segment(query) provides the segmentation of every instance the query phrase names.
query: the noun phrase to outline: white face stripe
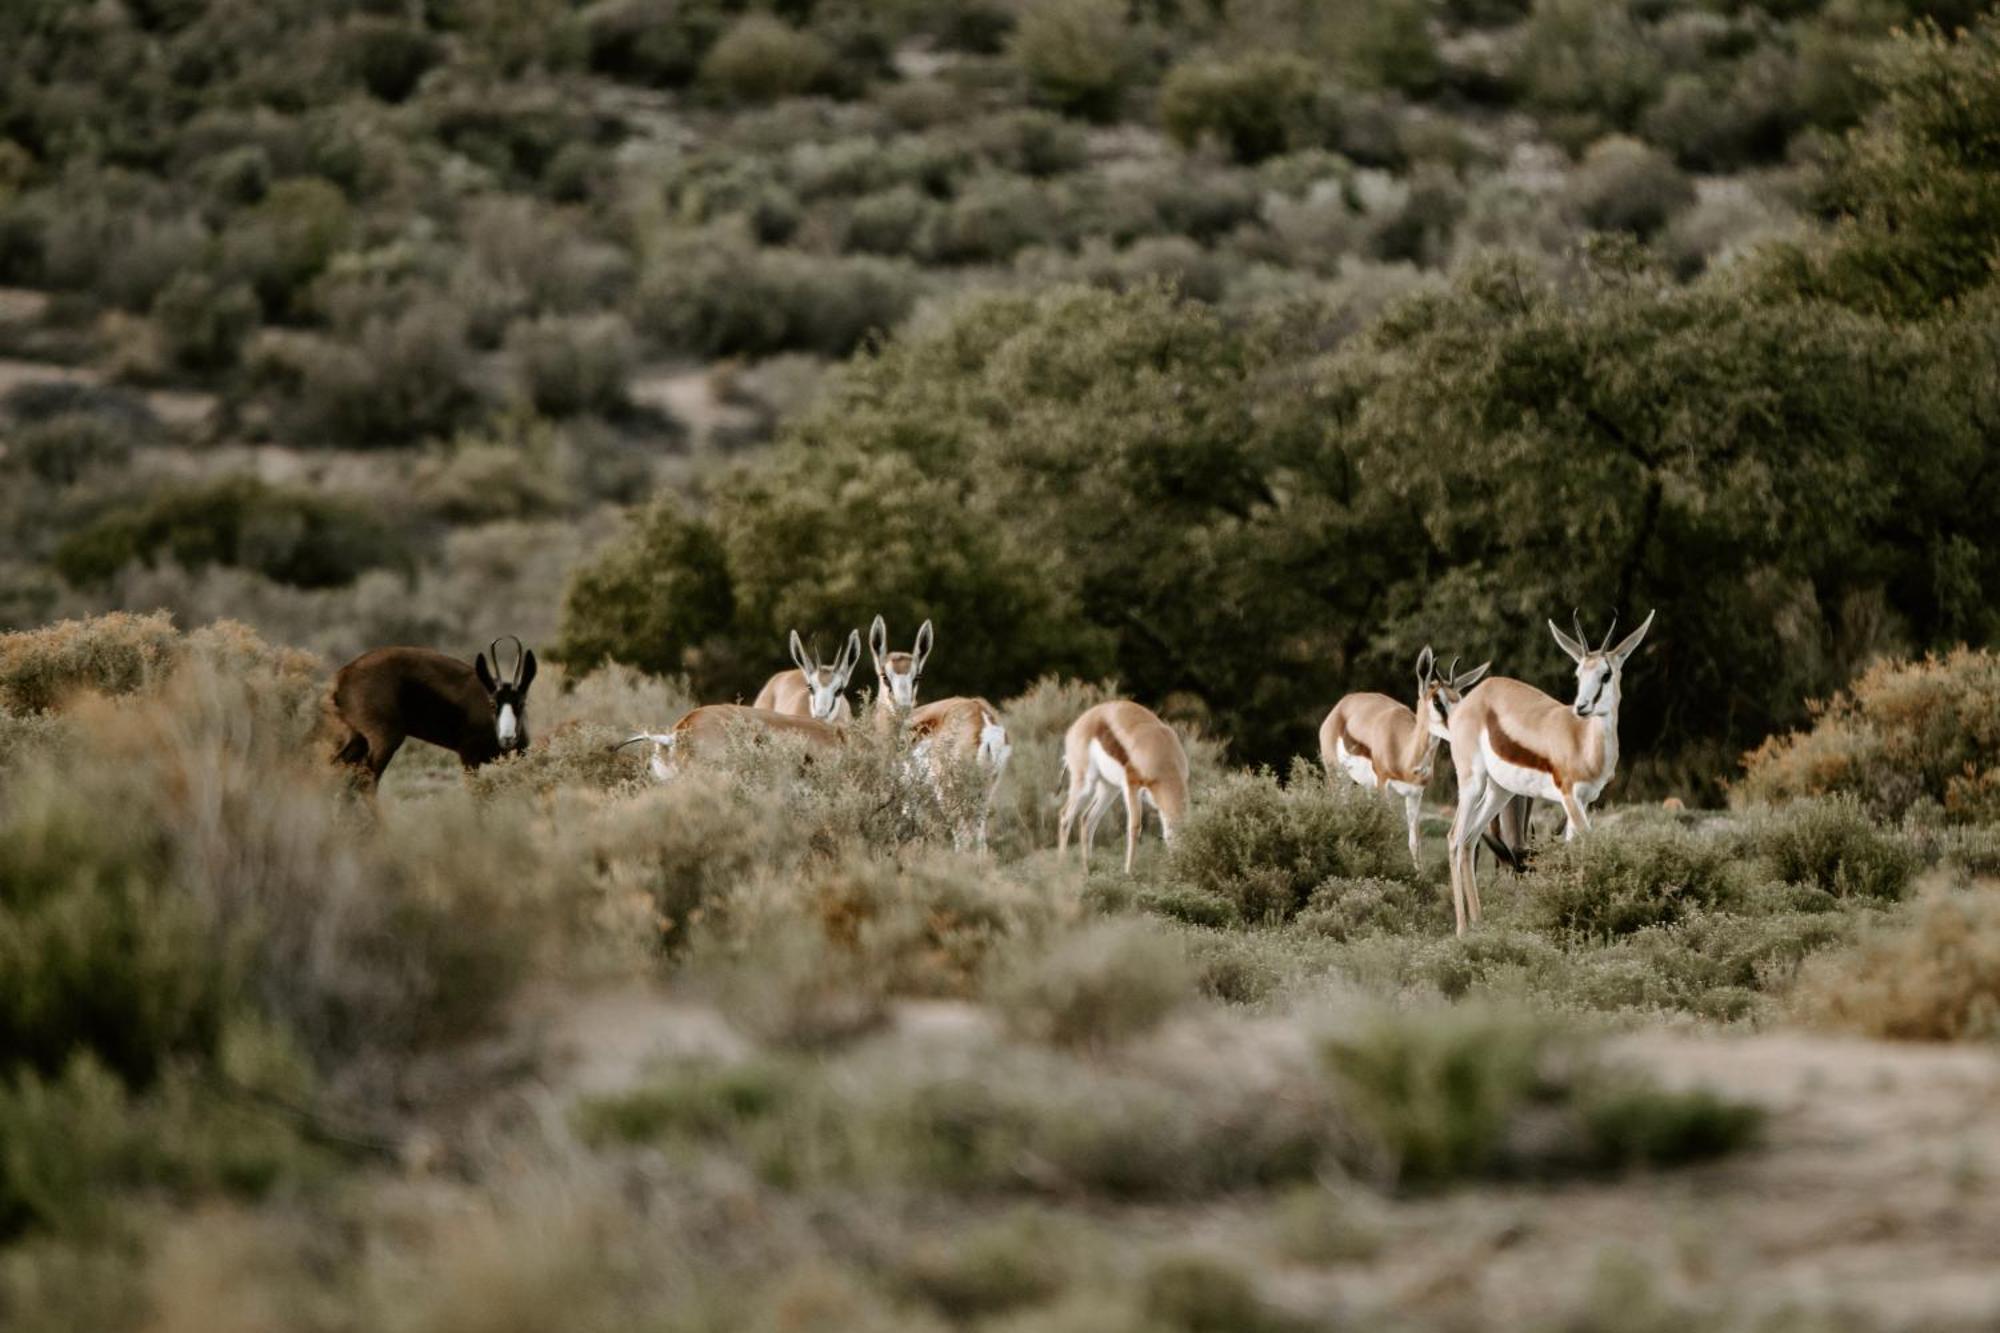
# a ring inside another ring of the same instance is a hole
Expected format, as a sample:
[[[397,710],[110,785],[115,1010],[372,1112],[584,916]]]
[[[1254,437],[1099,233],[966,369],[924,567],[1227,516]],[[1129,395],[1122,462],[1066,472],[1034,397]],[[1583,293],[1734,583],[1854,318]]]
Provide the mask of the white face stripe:
[[[498,714],[496,725],[497,738],[503,746],[512,744],[518,732],[518,721],[514,707],[510,703],[501,707]]]

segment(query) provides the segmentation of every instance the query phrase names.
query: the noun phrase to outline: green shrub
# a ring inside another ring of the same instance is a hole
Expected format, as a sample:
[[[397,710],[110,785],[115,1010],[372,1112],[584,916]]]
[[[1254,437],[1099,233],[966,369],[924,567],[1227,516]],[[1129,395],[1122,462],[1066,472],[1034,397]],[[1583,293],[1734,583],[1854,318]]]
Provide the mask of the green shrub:
[[[1057,209],[1047,190],[1034,182],[1007,175],[985,175],[966,182],[951,203],[929,210],[921,241],[921,250],[929,262],[955,265],[1005,262],[1024,248],[1051,240],[1058,225]]]
[[[176,368],[196,374],[210,374],[234,368],[241,356],[244,344],[259,326],[261,310],[256,294],[247,283],[220,285],[206,275],[189,271],[169,282],[152,302],[151,315],[162,336],[168,356]]]
[[[730,22],[730,5],[702,0],[600,0],[583,11],[588,63],[594,71],[642,83],[678,88],[693,82],[701,68],[703,59]]]
[[[711,643],[727,633],[735,617],[735,599],[724,549],[711,525],[668,497],[631,516],[625,533],[573,574],[564,593],[561,638],[552,656],[577,674],[611,660],[657,674],[688,673],[706,687],[715,668],[705,660]]]
[[[1592,145],[1568,183],[1569,203],[1588,226],[1601,231],[1625,231],[1645,239],[1659,232],[1674,216],[1694,203],[1694,184],[1668,158],[1633,139],[1613,135]]]
[[[1542,928],[1584,937],[1609,938],[1675,922],[1694,911],[1730,904],[1745,890],[1735,849],[1725,840],[1674,826],[1641,825],[1635,828],[1599,828],[1541,851],[1531,873],[1520,879],[1519,892],[1533,918]]]
[[[277,402],[282,417],[308,444],[336,444],[359,448],[388,448],[449,435],[469,423],[482,402],[464,312],[442,301],[428,301],[395,315],[366,319],[351,344],[295,335],[275,337],[268,333],[252,343],[249,369],[252,381]]]
[[[1140,71],[1140,51],[1136,35],[1127,24],[1126,7],[1115,0],[1031,0],[1020,13],[1010,44],[1011,54],[1038,99],[1064,113],[1094,119],[1113,117]]]
[[[715,95],[735,103],[766,103],[789,97],[827,90],[835,72],[835,53],[814,33],[801,31],[772,16],[752,13],[741,18],[719,38],[700,63],[700,83]]]
[[[1139,921],[1099,923],[1059,939],[1052,949],[1031,960],[1021,960],[999,984],[995,998],[1012,1027],[1026,1036],[1066,1046],[1111,1046],[1153,1028],[1193,992],[1193,975],[1184,949],[1177,939]]]
[[[1753,1143],[1765,1119],[1759,1107],[1730,1101],[1707,1089],[1698,1088],[1682,1092],[1663,1091],[1648,1080],[1613,1076],[1596,1081],[1583,1096],[1580,1111],[1592,1155],[1604,1165],[1616,1167],[1673,1166],[1720,1157]]]
[[[1169,859],[1173,877],[1231,902],[1247,921],[1289,919],[1305,906],[1316,888],[1333,879],[1399,878],[1409,875],[1409,861],[1399,821],[1383,800],[1346,783],[1332,784],[1302,759],[1294,767],[1290,784],[1282,788],[1273,774],[1240,775],[1204,792],[1180,828]]]
[[[1942,803],[1948,811],[1979,807],[1970,797],[2000,767],[2000,653],[1960,648],[1941,658],[1879,662],[1821,708],[1809,730],[1773,736],[1744,758],[1745,775],[1732,794],[1747,801],[1776,802],[1795,797],[1843,794],[1859,800],[1878,818],[1896,819],[1923,797]]]
[[[60,487],[72,486],[87,474],[120,467],[131,458],[134,442],[129,432],[104,416],[78,412],[40,419],[8,431],[5,458],[47,484]]]
[[[442,59],[440,43],[426,31],[391,19],[362,14],[348,21],[340,36],[344,60],[355,79],[372,95],[387,102],[402,102],[414,92],[423,76]]]
[[[1161,84],[1159,113],[1163,129],[1186,148],[1212,136],[1239,162],[1252,163],[1283,153],[1319,146],[1327,140],[1329,120],[1337,111],[1326,93],[1321,72],[1309,61],[1290,54],[1256,53],[1229,62],[1193,61],[1175,67]]]
[[[1021,1307],[1046,1304],[1072,1282],[1080,1266],[1077,1250],[1079,1228],[1040,1211],[1024,1207],[949,1235],[925,1237],[897,1259],[897,1282],[949,1318],[960,1320],[991,1316]]]
[[[352,209],[339,186],[316,176],[277,181],[254,208],[238,216],[219,240],[222,285],[243,281],[255,289],[266,315],[277,319],[304,313],[306,288],[349,243],[357,229]]]
[[[1437,934],[1451,925],[1446,894],[1434,886],[1401,879],[1340,877],[1327,880],[1314,887],[1304,908],[1296,916],[1296,926],[1304,931],[1343,942],[1373,934]]]
[[[543,414],[559,417],[588,413],[611,414],[627,404],[627,384],[638,355],[633,334],[623,318],[614,314],[571,317],[550,316],[516,323],[507,331],[506,350],[517,392]]]
[[[764,356],[788,350],[807,350],[830,356],[846,356],[871,336],[891,330],[909,310],[922,287],[920,276],[912,266],[867,256],[831,258],[786,250],[760,250],[723,237],[672,255],[650,268],[640,290],[639,323],[669,347],[709,357],[732,355]]]
[[[1148,1327],[1190,1333],[1291,1333],[1311,1326],[1269,1305],[1258,1295],[1252,1282],[1237,1266],[1217,1257],[1193,1251],[1170,1253],[1154,1260],[1143,1277],[1143,1303]]]
[[[1626,128],[1655,95],[1662,77],[1658,60],[1627,0],[1536,0],[1514,57],[1512,78],[1531,107],[1559,120],[1566,117],[1572,128]]]
[[[920,191],[910,185],[901,185],[857,199],[848,212],[842,237],[843,248],[849,251],[889,256],[913,253],[929,219],[938,207]]]
[[[1796,801],[1752,813],[1745,840],[1770,875],[1787,883],[1810,885],[1840,898],[1901,899],[1920,863],[1917,854],[1904,839],[1879,827],[1851,795]]]
[[[51,561],[67,581],[82,586],[103,583],[134,562],[150,566],[164,558],[196,571],[215,564],[253,569],[275,581],[306,589],[348,585],[367,569],[405,564],[405,551],[382,522],[357,506],[309,492],[281,490],[248,476],[202,485],[158,488],[149,499],[114,509],[64,537]]]

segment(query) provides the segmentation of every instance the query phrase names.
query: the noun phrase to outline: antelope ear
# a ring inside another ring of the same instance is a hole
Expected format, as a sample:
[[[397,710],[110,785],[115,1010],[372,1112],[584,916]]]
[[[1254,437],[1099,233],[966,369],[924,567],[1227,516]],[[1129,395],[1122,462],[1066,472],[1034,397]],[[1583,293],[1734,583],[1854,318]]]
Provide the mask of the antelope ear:
[[[1485,677],[1491,668],[1492,664],[1490,660],[1455,678],[1452,682],[1453,688],[1462,694]]]
[[[524,695],[536,677],[537,669],[537,661],[533,650],[525,650],[520,671],[520,678],[518,682],[518,688]]]
[[[801,638],[794,628],[789,635],[789,647],[792,659],[803,675],[811,676],[814,663],[808,659]]]
[[[913,654],[915,661],[913,668],[913,675],[921,672],[930,652],[934,636],[932,622],[927,618],[921,626],[916,637]]]
[[[1621,665],[1639,646],[1647,633],[1657,613],[1655,608],[1637,630],[1608,654],[1615,663]]]
[[[886,625],[882,616],[878,614],[872,621],[869,634],[869,646],[879,674],[881,668],[882,660],[888,653]]]
[[[852,630],[838,663],[837,672],[843,683],[849,678],[858,662],[861,650],[859,630]]]
[[[492,670],[489,666],[485,653],[481,652],[476,656],[475,665],[475,674],[482,687],[490,694],[494,693],[497,688],[497,682]]]
[[[1574,661],[1580,663],[1587,652],[1586,648],[1576,640],[1571,638],[1558,628],[1552,619],[1546,622],[1559,647]]]
[[[1420,652],[1416,660],[1415,667],[1416,675],[1420,689],[1428,684],[1435,659],[1432,647],[1427,644]]]

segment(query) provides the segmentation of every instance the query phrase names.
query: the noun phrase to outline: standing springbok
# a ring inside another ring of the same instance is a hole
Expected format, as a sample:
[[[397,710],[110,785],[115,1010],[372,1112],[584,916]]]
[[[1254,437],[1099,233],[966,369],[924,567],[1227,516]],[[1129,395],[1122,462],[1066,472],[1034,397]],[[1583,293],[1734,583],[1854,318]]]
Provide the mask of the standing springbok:
[[[1086,869],[1096,829],[1114,794],[1123,796],[1127,814],[1125,872],[1131,873],[1145,804],[1151,804],[1160,815],[1164,840],[1171,842],[1187,808],[1188,760],[1179,736],[1152,711],[1132,701],[1114,700],[1089,708],[1069,727],[1064,739],[1064,766],[1070,787],[1059,821],[1058,856],[1064,855],[1075,818],[1088,791],[1092,797],[1081,831],[1081,856]]]
[[[1656,612],[1614,649],[1609,646],[1616,619],[1597,650],[1589,649],[1578,619],[1573,639],[1548,622],[1557,643],[1576,663],[1577,692],[1572,705],[1565,705],[1530,684],[1504,677],[1487,679],[1452,710],[1448,730],[1458,782],[1458,804],[1450,841],[1452,891],[1459,935],[1481,916],[1473,850],[1482,830],[1517,795],[1559,802],[1567,815],[1566,840],[1589,829],[1588,808],[1614,776],[1619,756],[1617,725],[1623,665],[1644,639]]]
[[[920,706],[916,704],[917,686],[935,638],[931,620],[921,625],[910,653],[888,651],[886,622],[878,614],[871,624],[869,643],[879,681],[874,720],[879,729],[898,731],[910,740],[912,761],[927,778],[938,799],[944,801],[946,777],[954,766],[972,760],[987,776],[970,839],[978,849],[986,849],[990,812],[1012,750],[999,710],[984,698],[955,696]],[[965,841],[965,829],[954,834],[960,842]]]
[[[616,749],[647,741],[653,746],[648,768],[656,779],[667,782],[676,775],[680,762],[722,745],[734,736],[756,740],[777,735],[801,738],[808,753],[831,748],[844,742],[845,732],[837,725],[809,717],[734,704],[697,706],[681,718],[668,733],[637,733],[611,748]]]
[[[337,735],[334,762],[361,769],[371,790],[406,739],[413,738],[456,752],[467,769],[528,748],[526,698],[537,671],[536,655],[512,637],[517,654],[514,672],[506,680],[497,676],[499,639],[483,653],[472,664],[426,648],[392,647],[374,650],[346,664],[336,673],[326,700],[326,711]]]
[[[1458,676],[1436,674],[1433,650],[1426,645],[1415,662],[1417,690],[1415,709],[1381,693],[1354,693],[1340,699],[1322,722],[1319,732],[1321,758],[1328,772],[1340,771],[1362,787],[1403,797],[1408,845],[1413,862],[1421,867],[1419,827],[1422,799],[1432,777],[1437,747],[1446,738],[1450,711],[1491,668],[1490,661]]]
[[[789,648],[797,669],[776,673],[767,680],[754,701],[754,708],[829,722],[845,723],[851,720],[851,708],[844,694],[861,652],[860,632],[852,631],[839,657],[831,664],[820,663],[816,650],[808,652],[796,629],[790,632]]]

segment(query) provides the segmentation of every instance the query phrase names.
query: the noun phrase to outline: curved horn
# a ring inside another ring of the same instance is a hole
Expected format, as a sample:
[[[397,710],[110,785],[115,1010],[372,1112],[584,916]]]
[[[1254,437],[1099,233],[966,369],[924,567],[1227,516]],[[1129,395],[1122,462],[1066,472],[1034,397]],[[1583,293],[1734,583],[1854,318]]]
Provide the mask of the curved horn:
[[[516,645],[516,659],[514,668],[508,676],[509,683],[518,686],[525,663],[525,647],[520,639],[512,634],[495,638],[489,646],[489,651],[496,674],[500,672],[500,660],[497,649],[500,642],[511,641]]]
[[[1581,624],[1580,611],[1573,606],[1572,618],[1574,637],[1579,649],[1588,652],[1588,637]]]
[[[1617,626],[1618,618],[1617,612],[1614,610],[1610,625],[1597,652],[1603,653],[1607,651],[1610,645]]]
[[[1457,662],[1461,659],[1459,655],[1454,655],[1453,659],[1443,674],[1443,678],[1448,682],[1455,678]]]

